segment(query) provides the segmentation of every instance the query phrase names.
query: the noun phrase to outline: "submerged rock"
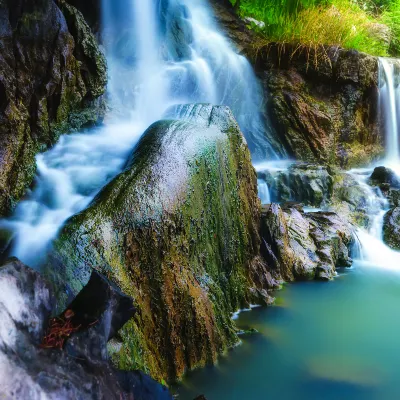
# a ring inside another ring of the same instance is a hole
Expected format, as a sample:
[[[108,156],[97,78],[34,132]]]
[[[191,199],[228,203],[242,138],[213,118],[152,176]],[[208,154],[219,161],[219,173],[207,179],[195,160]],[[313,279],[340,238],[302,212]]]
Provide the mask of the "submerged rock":
[[[386,214],[384,218],[383,235],[383,239],[386,244],[393,249],[400,250],[400,206],[392,209]]]
[[[88,208],[68,221],[55,243],[47,274],[58,287],[61,301],[64,293],[76,294],[87,281],[93,269],[101,271],[134,299],[138,311],[109,347],[115,361],[123,369],[140,368],[151,373],[152,377],[173,379],[182,375],[187,370],[214,361],[219,353],[238,342],[231,313],[252,303],[269,302],[268,287],[272,281],[265,272],[265,277],[254,282],[251,271],[267,271],[265,263],[253,260],[259,251],[259,233],[260,203],[257,197],[257,179],[245,141],[228,107],[205,105],[186,105],[169,110],[169,119],[157,122],[146,131],[131,156],[125,170],[104,188]]]
[[[132,313],[132,300],[121,294],[99,275],[93,275],[89,284],[57,321],[72,315],[74,327],[81,325],[78,333],[72,335],[64,349],[48,348],[41,345],[54,303],[54,298],[48,284],[37,272],[30,269],[16,259],[12,259],[0,268],[0,315],[1,319],[0,340],[0,397],[7,399],[113,399],[117,400],[126,399],[144,400],[151,399],[167,400],[172,398],[167,389],[142,373],[117,371],[109,364],[107,357],[106,342],[125,322]]]
[[[349,252],[352,239],[352,227],[340,218],[337,214],[329,212],[305,213],[292,205],[284,208],[277,204],[272,204],[267,208],[263,209],[261,224],[261,232],[264,248],[262,252],[268,264],[276,274],[281,276],[284,280],[289,281],[307,279],[320,279],[327,280],[334,277],[336,267],[349,267],[352,263]]]
[[[69,10],[68,23],[60,9],[53,0],[27,0],[22,3],[18,1],[0,2],[1,35],[0,40],[1,55],[0,64],[0,216],[10,212],[32,182],[35,172],[35,155],[55,143],[60,134],[97,121],[103,113],[102,102],[97,98],[104,93],[107,78],[105,58],[99,50],[91,32],[80,13],[72,7],[60,2],[65,10]],[[69,27],[74,27],[74,32],[69,31]]]

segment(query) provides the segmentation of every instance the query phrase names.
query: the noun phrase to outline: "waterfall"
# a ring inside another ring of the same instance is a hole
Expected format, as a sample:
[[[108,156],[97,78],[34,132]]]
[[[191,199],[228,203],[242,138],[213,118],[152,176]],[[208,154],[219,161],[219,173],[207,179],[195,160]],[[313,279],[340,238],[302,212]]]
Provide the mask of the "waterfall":
[[[13,247],[11,253],[29,265],[39,267],[52,241],[66,220],[89,205],[96,193],[123,168],[128,155],[142,134],[149,125],[162,117],[166,110],[175,104],[196,102],[222,104],[230,106],[248,142],[254,158],[264,159],[275,155],[266,138],[265,116],[261,113],[263,98],[261,88],[248,61],[236,52],[219,30],[212,15],[210,6],[204,0],[103,0],[103,35],[109,67],[110,78],[108,95],[112,109],[105,125],[101,127],[61,137],[59,143],[52,149],[37,156],[37,174],[34,188],[17,207],[12,217],[0,222],[0,228],[13,232]],[[267,187],[262,195],[267,199]]]
[[[381,109],[383,116],[386,140],[386,158],[388,163],[392,165],[398,165],[400,160],[399,145],[399,130],[400,102],[399,73],[396,61],[383,58],[379,58],[379,63],[380,95]]]
[[[258,179],[258,191],[260,200],[263,205],[266,204],[270,204],[271,202],[271,198],[269,189],[267,184],[264,180]]]
[[[367,181],[372,171],[371,169],[358,169],[349,172],[363,188],[367,198],[366,208],[370,218],[370,223],[368,229],[358,228],[356,233],[357,245],[357,251],[355,255],[363,265],[396,270],[400,270],[400,252],[395,251],[388,247],[383,241],[383,230],[384,218],[389,206],[387,199],[382,194],[379,188],[373,188],[368,185]]]
[[[364,189],[367,195],[368,201],[367,207],[370,219],[370,225],[368,229],[358,229],[357,236],[359,243],[359,256],[364,264],[391,269],[398,269],[400,264],[400,253],[386,246],[383,240],[383,230],[384,218],[389,206],[387,201],[383,196],[379,189],[373,189],[367,184],[367,180],[373,170],[370,169],[350,171],[352,175]],[[384,161],[385,165],[399,172],[400,158],[399,138],[400,132],[399,120],[400,112],[400,68],[396,60],[381,58],[379,60],[380,108],[385,133],[386,143],[386,156]]]

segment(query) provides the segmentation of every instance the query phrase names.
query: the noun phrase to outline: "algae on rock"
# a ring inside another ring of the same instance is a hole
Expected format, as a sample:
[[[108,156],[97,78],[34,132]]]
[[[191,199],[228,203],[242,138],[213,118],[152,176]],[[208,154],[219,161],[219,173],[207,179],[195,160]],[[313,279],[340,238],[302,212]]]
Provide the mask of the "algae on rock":
[[[92,33],[80,13],[71,6],[63,5],[64,10],[69,10],[68,25],[62,12],[53,0],[44,0],[40,1],[26,0],[22,8],[18,2],[0,2],[0,18],[2,22],[2,33],[0,40],[2,54],[0,64],[0,216],[10,213],[18,200],[22,197],[33,180],[35,173],[35,156],[39,151],[43,151],[56,142],[60,134],[75,130],[99,120],[104,112],[104,103],[98,98],[104,93],[107,78],[105,57],[99,50]],[[73,33],[69,29],[70,25],[76,28]]]
[[[125,292],[134,298],[138,313],[124,328],[110,346],[115,361],[121,368],[145,370],[157,379],[178,379],[187,370],[215,361],[218,354],[239,341],[230,313],[253,302],[271,302],[266,289],[275,283],[268,276],[267,267],[258,256],[260,242],[259,235],[260,203],[257,196],[257,180],[246,143],[229,109],[223,106],[199,105],[187,105],[171,110],[170,119],[154,123],[144,134],[133,152],[125,170],[103,189],[87,209],[69,220],[54,244],[54,250],[50,257],[48,275],[58,288],[61,295],[67,291],[72,295],[78,292],[87,281],[93,268],[105,274]]]

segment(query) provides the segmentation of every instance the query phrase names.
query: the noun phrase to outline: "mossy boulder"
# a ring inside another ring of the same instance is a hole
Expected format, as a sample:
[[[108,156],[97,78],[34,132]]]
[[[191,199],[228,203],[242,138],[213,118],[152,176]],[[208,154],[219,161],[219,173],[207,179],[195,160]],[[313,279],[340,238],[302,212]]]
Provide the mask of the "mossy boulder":
[[[99,97],[104,93],[107,75],[105,58],[99,50],[93,35],[79,12],[69,6],[63,6],[71,12],[67,22],[63,13],[53,0],[26,0],[24,1],[0,1],[0,17],[2,24],[0,45],[0,216],[10,213],[18,200],[25,194],[27,187],[31,184],[35,174],[35,156],[39,151],[43,151],[56,142],[60,134],[97,122],[104,112],[104,106]],[[70,26],[74,28],[74,32],[69,31]]]
[[[384,218],[383,235],[383,239],[386,244],[391,248],[395,250],[400,250],[400,206],[392,209],[386,214]]]
[[[126,293],[134,298],[138,313],[122,330],[118,339],[109,345],[115,363],[125,369],[143,369],[156,378],[173,379],[181,376],[187,370],[215,361],[217,355],[238,342],[235,326],[231,319],[231,313],[253,302],[270,302],[266,288],[274,283],[268,276],[265,264],[257,256],[260,243],[259,233],[260,203],[257,197],[257,179],[246,143],[229,109],[221,106],[201,105],[188,105],[171,110],[171,119],[156,122],[146,131],[132,154],[125,170],[103,189],[88,208],[68,221],[55,243],[46,274],[58,288],[60,307],[66,300],[64,293],[76,294],[87,281],[93,268],[105,274]],[[263,273],[263,278],[256,281],[253,276],[260,277]]]

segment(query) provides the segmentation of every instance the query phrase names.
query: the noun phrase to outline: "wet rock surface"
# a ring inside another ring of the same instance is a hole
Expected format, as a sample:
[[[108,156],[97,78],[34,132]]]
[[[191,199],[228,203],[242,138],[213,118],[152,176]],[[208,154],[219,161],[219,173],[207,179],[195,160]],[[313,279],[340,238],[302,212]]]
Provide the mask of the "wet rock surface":
[[[56,241],[49,265],[48,275],[59,289],[60,301],[66,291],[73,295],[86,283],[93,268],[99,270],[133,298],[138,311],[109,346],[115,362],[123,369],[142,369],[157,378],[173,379],[182,375],[186,369],[193,368],[215,361],[218,354],[239,341],[230,313],[253,303],[271,302],[267,291],[270,281],[265,263],[253,261],[258,254],[260,242],[259,233],[260,202],[257,197],[257,179],[245,141],[229,109],[221,106],[201,105],[187,105],[171,109],[169,119],[155,123],[144,134],[130,158],[125,170],[101,191],[90,207],[70,220]],[[265,272],[265,277],[254,282],[250,272],[256,270]]]
[[[373,185],[381,186],[385,187],[385,185],[388,185],[388,187],[399,189],[400,187],[400,181],[398,177],[394,171],[389,168],[383,167],[385,166],[381,166],[375,168],[370,178],[370,183]]]
[[[0,39],[1,52],[0,69],[0,216],[10,212],[32,182],[35,172],[35,154],[46,149],[55,143],[61,133],[65,133],[96,122],[103,113],[103,106],[98,97],[104,93],[106,81],[106,65],[105,58],[99,50],[90,30],[78,11],[60,1],[65,10],[69,9],[68,24],[63,13],[53,0],[20,0],[16,1],[1,1],[0,6],[0,18],[1,22]],[[70,26],[75,28],[73,32],[69,31]]]
[[[383,145],[384,139],[379,130],[378,99],[378,59],[364,54],[335,48],[321,49],[322,55],[317,56],[309,49],[296,52],[294,48],[271,45],[264,49],[259,50],[256,67],[263,82],[268,102],[267,108],[277,135],[277,140],[288,155],[299,160],[336,165],[346,168],[367,164],[383,154]]]
[[[304,213],[300,207],[290,204],[280,206],[274,203],[263,209],[261,221],[262,253],[275,276],[281,276],[285,281],[318,279],[327,280],[332,279],[335,275],[336,267],[349,267],[352,263],[350,256],[350,247],[352,240],[352,228],[350,224],[342,220],[336,213],[328,212]]]
[[[222,1],[214,0],[213,5],[218,21],[240,53],[245,54],[253,64],[263,86],[266,106],[264,110],[274,132],[268,134],[268,139],[279,155],[307,162],[335,165],[344,168],[366,165],[380,157],[384,152],[384,138],[381,132],[378,108],[378,58],[354,51],[341,49],[335,47],[301,48],[288,44],[266,44],[264,39],[249,29],[246,25],[234,12],[231,6]]]
[[[308,206],[321,207],[331,199],[333,190],[333,173],[327,167],[314,164],[304,164],[294,164],[285,170],[274,172],[265,172],[263,177],[270,189],[271,196],[275,202],[286,202],[294,200]]]
[[[397,207],[392,209],[386,214],[384,218],[383,235],[383,239],[386,244],[393,249],[400,250],[400,208]]]
[[[41,344],[46,332],[54,301],[52,291],[47,283],[37,272],[30,269],[15,258],[0,267],[0,314],[2,322],[0,332],[0,396],[6,399],[104,399],[168,399],[172,398],[166,389],[141,372],[129,372],[117,371],[109,364],[105,345],[107,341],[126,321],[134,311],[131,299],[123,295],[103,278],[96,274],[93,275],[88,286],[82,291],[64,314],[58,318],[65,318],[67,312],[71,315],[72,308],[75,313],[76,323],[83,324],[81,330],[68,339],[64,349],[43,348]],[[90,321],[90,325],[84,325],[85,321]]]

